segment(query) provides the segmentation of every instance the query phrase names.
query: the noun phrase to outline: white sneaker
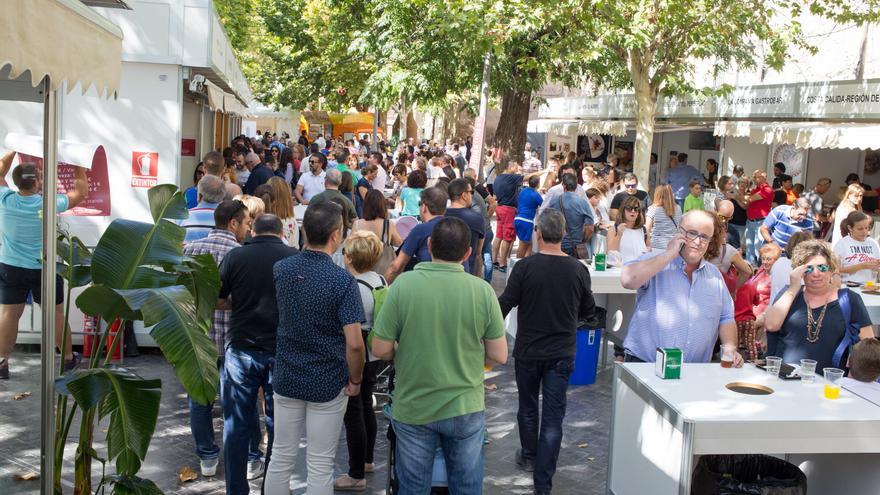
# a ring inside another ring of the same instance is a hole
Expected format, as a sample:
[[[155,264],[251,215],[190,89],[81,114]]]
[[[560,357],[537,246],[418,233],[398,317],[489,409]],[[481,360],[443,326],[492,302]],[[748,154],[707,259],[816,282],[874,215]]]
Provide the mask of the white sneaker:
[[[213,459],[204,459],[200,460],[201,473],[203,477],[211,477],[215,476],[219,461],[218,457]]]
[[[262,476],[263,472],[264,465],[262,459],[256,459],[256,460],[248,462],[247,473],[247,479],[252,480],[256,479]]]

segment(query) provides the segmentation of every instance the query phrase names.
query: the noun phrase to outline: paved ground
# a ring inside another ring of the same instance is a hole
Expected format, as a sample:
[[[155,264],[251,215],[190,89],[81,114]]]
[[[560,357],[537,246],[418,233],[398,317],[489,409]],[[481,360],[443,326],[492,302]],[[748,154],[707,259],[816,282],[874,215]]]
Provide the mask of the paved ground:
[[[153,351],[126,360],[125,365],[145,378],[161,378],[163,385],[159,423],[140,475],[153,481],[168,494],[218,494],[224,491],[222,459],[217,479],[203,479],[181,484],[176,474],[184,465],[198,471],[198,460],[193,451],[185,393],[161,355]],[[569,390],[564,435],[557,473],[554,479],[554,493],[586,495],[605,493],[605,486],[611,402],[611,368],[599,372],[596,384],[584,387],[574,387]],[[20,481],[19,476],[27,472],[39,472],[39,379],[40,360],[35,348],[16,350],[11,368],[12,380],[0,382],[0,494],[39,494],[38,481]],[[487,383],[497,385],[497,390],[487,392],[487,420],[491,443],[485,447],[486,462],[484,494],[531,494],[532,478],[517,468],[513,457],[519,444],[516,426],[516,391],[512,362],[489,373]],[[376,472],[368,476],[368,494],[384,494],[387,477],[387,442],[384,436],[388,424],[380,415],[380,433],[376,448]],[[295,495],[305,493],[305,462],[298,462],[296,474],[291,486]],[[337,456],[337,474],[347,470],[347,455],[343,431]],[[72,480],[73,447],[68,447],[65,477]],[[219,442],[222,423],[219,409],[214,409]],[[29,391],[31,396],[15,401],[12,396]],[[104,444],[96,442],[98,453],[106,452]],[[72,485],[66,481],[65,492],[70,493]],[[259,493],[259,485],[254,483],[252,493]],[[96,463],[95,474],[100,475],[100,465]],[[298,459],[305,459],[303,448]]]

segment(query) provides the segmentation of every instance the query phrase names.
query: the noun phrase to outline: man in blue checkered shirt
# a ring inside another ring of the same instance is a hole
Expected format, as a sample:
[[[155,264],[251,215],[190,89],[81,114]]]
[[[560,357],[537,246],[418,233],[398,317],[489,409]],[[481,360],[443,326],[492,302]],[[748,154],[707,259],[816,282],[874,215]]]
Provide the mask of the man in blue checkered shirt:
[[[252,225],[252,219],[245,205],[240,200],[228,200],[220,203],[214,211],[214,220],[215,228],[210,231],[206,237],[186,244],[184,248],[184,254],[190,256],[205,254],[211,254],[218,266],[230,250],[240,247]],[[189,399],[191,429],[196,446],[196,451],[201,461],[201,471],[203,476],[214,476],[219,460],[220,448],[215,444],[212,415],[213,403],[209,405],[201,405]],[[218,348],[218,367],[225,353],[225,337],[229,326],[230,310],[215,310],[213,320],[209,334]],[[258,441],[251,445],[251,458],[260,459]]]

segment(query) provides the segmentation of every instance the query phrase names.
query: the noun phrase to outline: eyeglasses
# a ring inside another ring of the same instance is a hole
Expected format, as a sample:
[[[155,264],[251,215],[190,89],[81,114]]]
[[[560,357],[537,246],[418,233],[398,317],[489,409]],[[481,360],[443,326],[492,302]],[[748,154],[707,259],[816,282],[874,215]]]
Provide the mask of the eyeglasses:
[[[688,241],[698,241],[701,243],[707,243],[711,240],[711,236],[699,233],[700,232],[690,230],[686,230],[682,228],[679,229]]]
[[[624,207],[624,210],[628,212],[635,212],[640,210],[640,207],[638,206],[628,206]]]
[[[808,265],[805,270],[806,275],[812,274],[814,270],[818,269],[819,272],[824,273],[828,272],[831,267],[827,264],[819,264],[815,265]]]

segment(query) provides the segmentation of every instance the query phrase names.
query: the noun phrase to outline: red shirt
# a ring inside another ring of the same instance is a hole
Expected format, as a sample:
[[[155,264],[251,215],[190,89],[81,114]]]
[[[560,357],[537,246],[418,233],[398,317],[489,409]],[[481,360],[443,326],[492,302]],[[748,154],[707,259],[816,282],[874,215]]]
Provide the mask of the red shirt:
[[[747,216],[748,220],[753,220],[762,219],[768,215],[770,211],[774,193],[770,185],[766,183],[756,186],[750,193],[750,197],[759,194],[761,199],[751,202],[747,208]]]
[[[753,308],[759,301],[759,297],[754,285],[747,283],[738,288],[734,302],[735,321],[742,321],[755,320],[756,318]]]

